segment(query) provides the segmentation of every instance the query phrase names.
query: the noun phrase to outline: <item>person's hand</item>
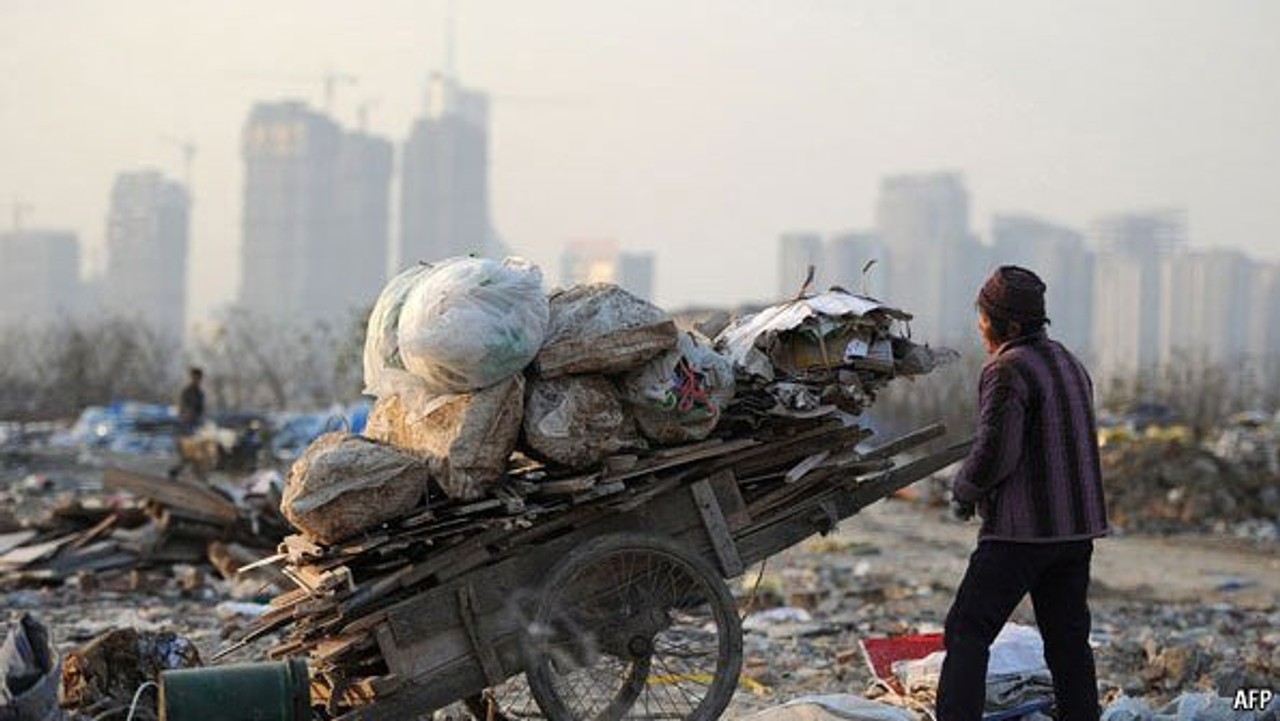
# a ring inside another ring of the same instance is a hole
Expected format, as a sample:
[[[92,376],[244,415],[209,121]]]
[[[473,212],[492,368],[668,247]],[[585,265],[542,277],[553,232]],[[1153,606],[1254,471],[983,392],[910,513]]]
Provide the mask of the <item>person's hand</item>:
[[[963,522],[970,520],[975,514],[975,503],[952,498],[950,505],[951,516],[956,520]]]

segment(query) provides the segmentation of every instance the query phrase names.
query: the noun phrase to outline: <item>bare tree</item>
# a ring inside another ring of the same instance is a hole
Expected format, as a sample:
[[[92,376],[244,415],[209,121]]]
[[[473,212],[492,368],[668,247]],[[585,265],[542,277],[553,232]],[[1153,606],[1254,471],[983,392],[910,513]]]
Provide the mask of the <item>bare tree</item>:
[[[87,405],[99,405],[126,399],[167,403],[177,376],[180,349],[176,339],[137,319],[118,316],[102,316],[88,319],[64,318],[48,326],[11,326],[0,331],[4,370],[0,374],[0,411],[7,417],[28,420],[70,417]]]
[[[363,384],[360,359],[363,346],[364,316],[356,313],[346,323],[334,324],[323,321],[298,323],[267,317],[241,309],[233,309],[222,314],[212,326],[200,334],[192,349],[193,360],[205,367],[214,406],[221,408],[315,409],[358,398]]]

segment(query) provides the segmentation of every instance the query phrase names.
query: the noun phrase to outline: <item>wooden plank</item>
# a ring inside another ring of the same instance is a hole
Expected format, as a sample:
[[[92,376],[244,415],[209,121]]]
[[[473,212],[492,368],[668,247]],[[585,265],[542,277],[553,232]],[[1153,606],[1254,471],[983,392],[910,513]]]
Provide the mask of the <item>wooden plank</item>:
[[[74,533],[40,543],[19,547],[9,551],[0,557],[0,570],[22,568],[52,556],[68,544],[72,543],[79,537],[80,533]]]
[[[745,526],[751,522],[751,518],[742,495],[740,486],[735,476],[732,472],[727,471],[714,474],[709,477],[710,484],[715,492],[719,505],[724,515],[729,528],[731,532]]]
[[[464,584],[457,590],[458,606],[458,613],[471,644],[473,651],[478,658],[486,679],[491,686],[499,685],[505,678],[499,661],[492,646],[481,634],[475,611],[475,601],[473,587],[469,584]]]
[[[632,470],[618,474],[605,474],[604,479],[609,481],[622,480],[627,480],[670,469],[696,462],[721,457],[758,446],[761,442],[750,438],[733,440],[703,448],[676,457],[661,459],[648,463],[642,463]]]
[[[30,529],[16,531],[12,533],[0,534],[0,556],[15,548],[21,547],[33,539],[38,535],[38,530]]]
[[[942,436],[946,433],[946,426],[941,423],[935,423],[928,426],[906,434],[883,444],[861,455],[863,459],[876,459],[887,458]]]
[[[972,438],[948,448],[886,472],[881,475],[859,482],[854,491],[858,498],[866,501],[865,505],[890,495],[913,483],[964,459],[974,442]]]
[[[538,483],[534,495],[540,496],[546,495],[550,496],[576,494],[590,489],[595,486],[599,474],[592,474],[546,481]]]
[[[831,454],[831,450],[824,450],[807,457],[785,473],[783,479],[786,484],[794,483],[819,466],[829,458]]]
[[[654,451],[650,456],[656,458],[668,458],[677,457],[700,452],[723,444],[725,440],[718,438],[713,438],[705,440],[682,445],[660,448]]]
[[[842,483],[826,485],[822,491],[797,503],[787,504],[766,515],[736,535],[739,551],[745,563],[750,564],[777,553],[822,530],[828,520],[821,506],[826,503],[837,519],[848,518],[867,506],[963,458],[974,441],[969,440],[857,484]]]
[[[217,522],[234,523],[239,517],[238,509],[233,502],[207,487],[181,481],[176,481],[163,477],[156,477],[120,468],[109,467],[104,470],[104,488],[108,490],[121,490],[152,500],[163,505],[182,510]]]
[[[720,563],[723,574],[727,578],[738,577],[745,569],[735,545],[726,520],[710,482],[705,479],[694,483],[689,487],[716,555]]]

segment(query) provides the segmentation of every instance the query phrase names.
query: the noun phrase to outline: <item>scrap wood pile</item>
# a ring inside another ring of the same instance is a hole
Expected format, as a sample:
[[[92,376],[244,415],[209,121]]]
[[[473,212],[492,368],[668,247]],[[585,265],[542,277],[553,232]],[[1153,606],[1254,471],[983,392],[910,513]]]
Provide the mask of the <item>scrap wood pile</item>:
[[[500,262],[462,258],[413,268],[388,283],[370,316],[365,349],[366,391],[377,397],[364,437],[333,433],[316,440],[290,472],[281,510],[301,532],[286,538],[273,559],[298,587],[274,599],[272,609],[223,653],[276,631],[287,630],[269,656],[310,655],[313,671],[334,704],[357,704],[377,693],[377,679],[388,672],[373,635],[388,606],[601,517],[628,512],[674,486],[730,470],[751,513],[785,504],[806,488],[834,477],[849,479],[887,469],[906,442],[861,454],[855,447],[870,434],[855,419],[893,377],[923,374],[951,356],[913,343],[899,332],[909,315],[875,301],[836,290],[783,303],[729,325],[714,341],[677,327],[663,311],[610,284],[575,286],[546,296],[537,267],[515,259]]]
[[[288,529],[278,510],[280,492],[266,483],[222,491],[209,486],[123,468],[109,468],[104,471],[103,488],[110,495],[104,498],[74,499],[55,506],[42,517],[25,523],[7,523],[0,517],[0,585],[59,585],[72,576],[90,577],[97,584],[138,570],[160,565],[209,563],[230,579],[236,568],[261,556],[262,550],[274,547]]]

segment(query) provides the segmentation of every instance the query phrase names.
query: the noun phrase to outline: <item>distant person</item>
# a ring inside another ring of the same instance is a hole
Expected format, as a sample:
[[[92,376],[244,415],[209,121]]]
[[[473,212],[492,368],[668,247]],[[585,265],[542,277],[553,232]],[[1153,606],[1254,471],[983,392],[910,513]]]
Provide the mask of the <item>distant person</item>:
[[[1045,285],[1032,271],[1016,266],[1001,266],[984,284],[978,296],[978,325],[988,356],[980,377],[977,440],[952,483],[953,511],[965,521],[976,512],[983,518],[978,542],[945,623],[946,654],[941,671],[937,704],[937,721],[976,721],[983,716],[990,645],[1022,598],[1029,592],[1044,645],[1045,660],[1053,678],[1057,720],[1096,721],[1099,715],[1095,662],[1089,643],[1091,619],[1087,601],[1093,540],[1108,531],[1101,479],[1091,379],[1081,361],[1046,334]]]
[[[198,367],[191,367],[189,371],[189,381],[180,393],[178,401],[178,425],[175,446],[179,459],[178,463],[169,470],[168,475],[175,480],[189,461],[184,453],[183,440],[195,434],[203,421],[205,408],[205,396],[202,388],[203,370]]]
[[[203,419],[205,407],[205,396],[201,385],[203,377],[202,368],[192,367],[189,371],[189,383],[182,389],[179,399],[178,407],[179,427],[180,435],[187,436],[192,435],[199,427]]]

